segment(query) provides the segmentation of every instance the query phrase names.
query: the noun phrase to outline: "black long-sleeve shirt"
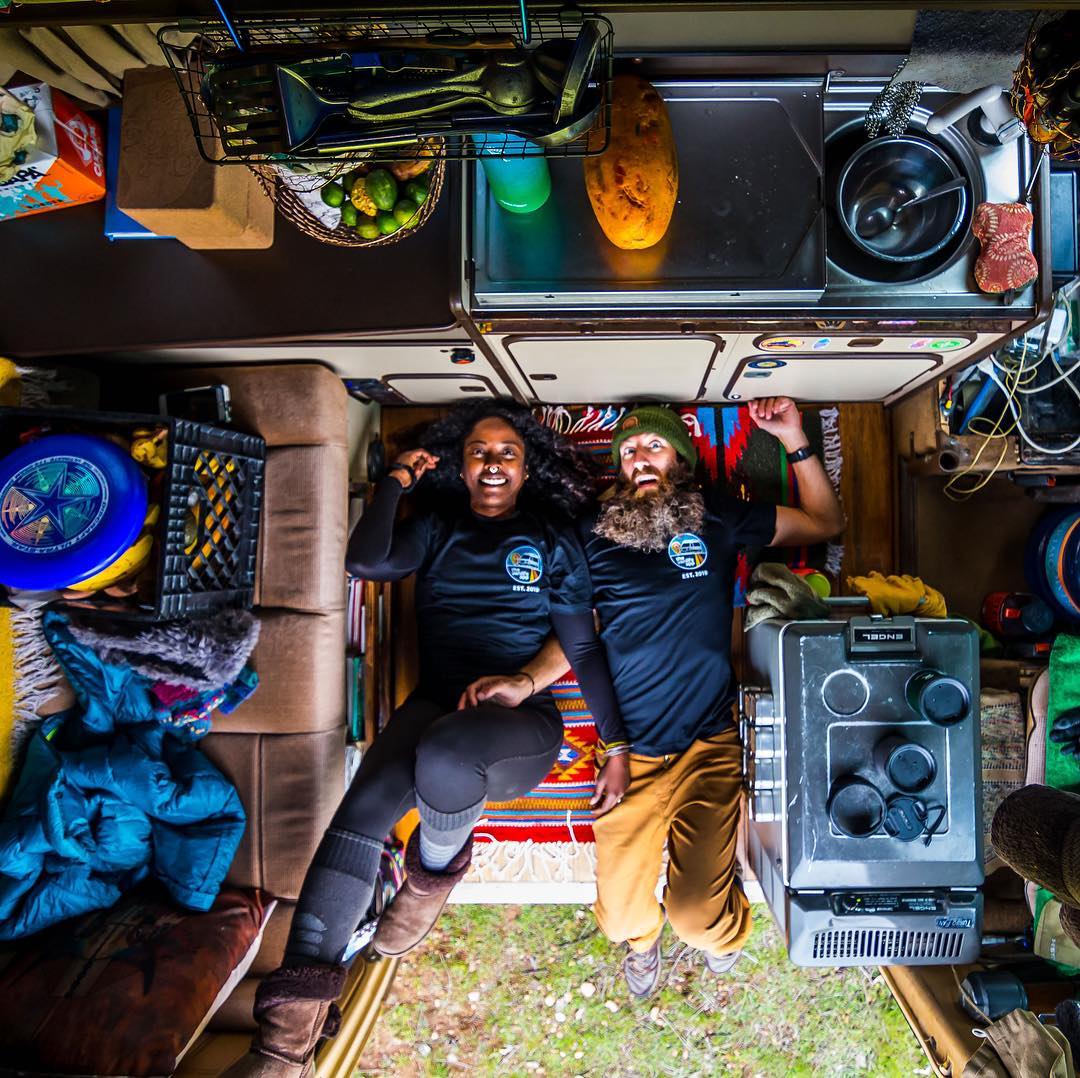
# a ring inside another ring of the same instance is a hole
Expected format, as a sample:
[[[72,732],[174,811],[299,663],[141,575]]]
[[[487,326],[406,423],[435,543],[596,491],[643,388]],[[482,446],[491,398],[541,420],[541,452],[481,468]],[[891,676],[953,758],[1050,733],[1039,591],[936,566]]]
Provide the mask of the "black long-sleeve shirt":
[[[589,578],[575,528],[543,521],[530,512],[519,512],[508,518],[482,518],[466,508],[454,513],[424,512],[395,525],[396,511],[404,489],[395,479],[384,480],[352,533],[346,554],[349,572],[370,580],[393,581],[417,573],[416,612],[419,640],[420,692],[453,709],[464,687],[483,675],[516,673],[538,653],[554,626],[564,649],[578,656],[571,661],[580,680],[587,683],[586,697],[603,741],[623,740],[620,719],[603,651],[594,641]]]

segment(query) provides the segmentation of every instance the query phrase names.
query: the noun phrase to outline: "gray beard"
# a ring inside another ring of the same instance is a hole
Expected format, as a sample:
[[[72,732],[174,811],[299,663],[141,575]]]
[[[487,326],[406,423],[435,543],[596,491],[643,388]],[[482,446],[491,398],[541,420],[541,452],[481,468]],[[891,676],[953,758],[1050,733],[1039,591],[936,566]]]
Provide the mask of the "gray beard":
[[[673,536],[687,532],[700,533],[703,527],[705,511],[704,500],[700,493],[682,484],[675,485],[664,483],[659,491],[638,497],[632,487],[623,486],[603,507],[593,529],[594,533],[620,546],[647,552],[665,551]]]

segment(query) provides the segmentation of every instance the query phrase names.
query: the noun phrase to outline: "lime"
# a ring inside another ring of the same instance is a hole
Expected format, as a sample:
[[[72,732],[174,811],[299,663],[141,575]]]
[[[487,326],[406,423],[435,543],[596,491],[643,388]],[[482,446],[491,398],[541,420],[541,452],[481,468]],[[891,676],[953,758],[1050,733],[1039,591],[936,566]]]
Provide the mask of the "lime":
[[[347,202],[341,206],[341,221],[344,226],[349,227],[353,227],[357,224],[359,215],[355,206],[351,202]]]
[[[407,225],[418,215],[418,207],[414,202],[408,199],[403,199],[395,205],[393,212],[393,217],[403,226]]]
[[[405,196],[410,199],[418,206],[422,205],[428,198],[430,184],[424,179],[415,179],[408,182],[405,187]]]
[[[355,182],[359,175],[359,171],[354,169],[344,174],[338,181],[346,193],[350,193]]]
[[[397,201],[397,182],[391,173],[384,169],[377,169],[368,174],[365,180],[366,190],[378,209],[387,212],[392,211]]]
[[[387,235],[397,231],[400,227],[399,222],[392,213],[380,212],[376,218],[377,227],[382,234]]]
[[[342,186],[336,183],[331,183],[322,187],[321,192],[322,199],[325,204],[332,207],[341,207],[345,200],[345,192]]]
[[[378,239],[382,234],[376,221],[369,218],[364,218],[356,226],[356,231],[358,235],[367,240]]]

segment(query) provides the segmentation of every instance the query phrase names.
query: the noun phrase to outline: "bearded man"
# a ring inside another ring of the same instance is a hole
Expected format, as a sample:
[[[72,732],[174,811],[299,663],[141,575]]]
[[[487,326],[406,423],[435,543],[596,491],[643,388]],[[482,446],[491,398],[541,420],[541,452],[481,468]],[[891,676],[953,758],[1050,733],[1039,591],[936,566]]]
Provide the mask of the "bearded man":
[[[616,493],[579,526],[589,570],[600,637],[576,640],[566,652],[588,701],[595,695],[606,716],[602,728],[604,760],[593,799],[598,860],[596,917],[608,939],[629,944],[623,967],[630,992],[643,999],[655,989],[661,973],[660,938],[666,916],[679,939],[700,950],[713,973],[729,971],[749,936],[752,918],[736,872],[736,842],[742,780],[742,755],[733,710],[735,688],[730,660],[734,571],[739,548],[814,543],[836,536],[846,524],[840,504],[820,460],[810,451],[797,407],[789,398],[769,398],[750,402],[750,418],[784,445],[798,481],[800,508],[750,503],[701,489],[693,479],[697,455],[682,419],[668,408],[652,406],[634,409],[618,425],[611,453],[619,471]],[[662,906],[654,897],[666,843],[669,861]],[[607,705],[613,683],[618,715]]]

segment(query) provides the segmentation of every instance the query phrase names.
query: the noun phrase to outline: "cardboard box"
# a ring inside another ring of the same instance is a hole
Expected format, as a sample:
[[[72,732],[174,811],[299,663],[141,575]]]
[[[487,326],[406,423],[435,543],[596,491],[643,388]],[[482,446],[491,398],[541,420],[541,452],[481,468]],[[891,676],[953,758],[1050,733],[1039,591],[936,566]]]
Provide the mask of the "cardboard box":
[[[11,89],[7,91],[34,111],[37,143],[12,179],[0,185],[0,220],[8,219],[98,200],[105,196],[104,141],[100,125],[71,102],[65,95],[42,82]]]
[[[192,249],[262,249],[272,246],[275,208],[248,167],[235,164],[218,165],[207,162],[200,154],[184,104],[171,71],[161,68],[132,69],[125,76],[116,203],[119,210],[156,234],[172,236]]]

